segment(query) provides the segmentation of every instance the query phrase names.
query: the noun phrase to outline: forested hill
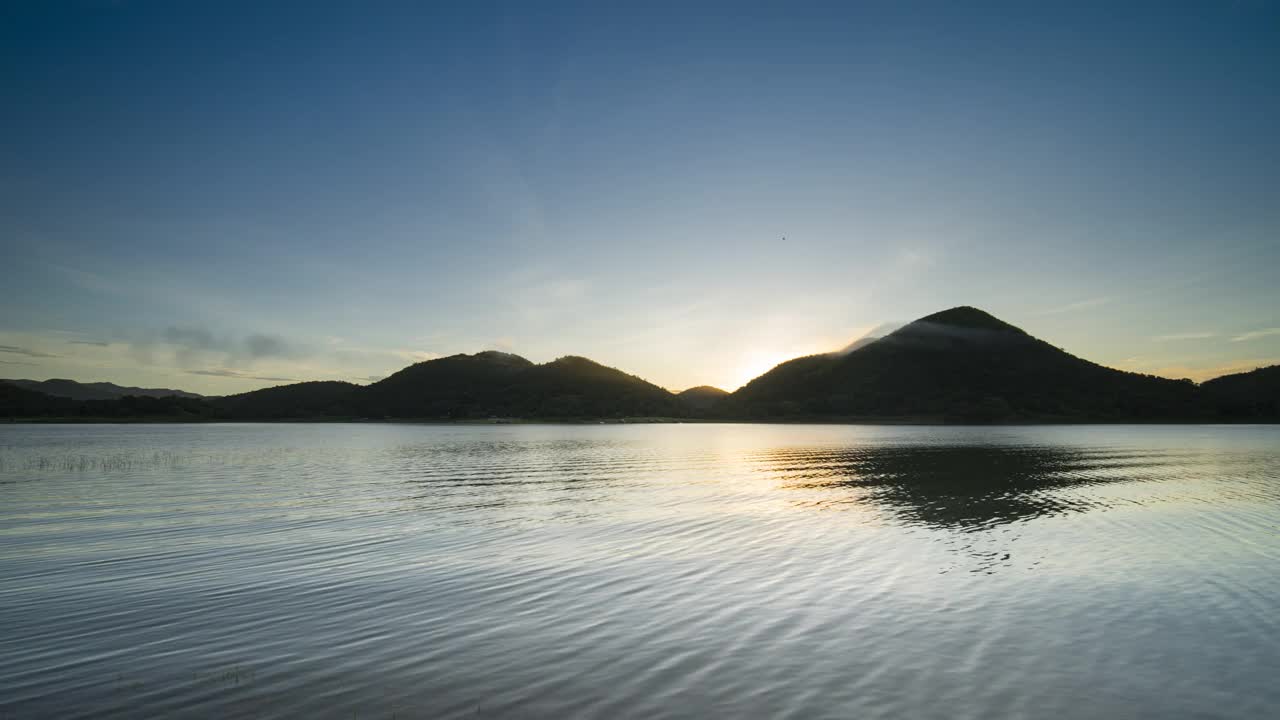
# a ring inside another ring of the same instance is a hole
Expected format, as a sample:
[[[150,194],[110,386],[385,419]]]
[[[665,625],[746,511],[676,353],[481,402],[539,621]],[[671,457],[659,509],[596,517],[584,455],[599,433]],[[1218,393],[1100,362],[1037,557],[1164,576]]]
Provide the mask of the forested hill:
[[[1201,385],[1201,391],[1206,395],[1206,400],[1216,408],[1221,415],[1243,419],[1275,420],[1280,417],[1280,364],[1252,371],[1224,376],[1207,381]]]
[[[749,383],[731,396],[733,413],[750,417],[822,416],[873,417],[931,417],[952,421],[1037,420],[1159,420],[1201,416],[1206,412],[1194,383],[1120,371],[1082,360],[974,307],[959,307],[924,317],[849,353],[812,356],[784,363]]]
[[[167,388],[147,388],[122,386],[107,382],[82,383],[68,379],[52,379],[41,381],[18,379],[0,379],[0,383],[6,383],[57,397],[63,397],[75,400],[110,400],[128,396],[161,398],[166,397],[201,398],[199,394]]]
[[[0,417],[203,420],[368,419],[477,420],[500,418],[563,420],[638,418],[679,418],[735,420],[829,420],[953,422],[1280,421],[1280,365],[1214,379],[1201,385],[1107,368],[1072,355],[974,307],[958,307],[921,318],[881,337],[855,343],[840,351],[788,360],[731,394],[705,385],[676,394],[637,377],[582,357],[568,356],[540,365],[514,354],[493,351],[456,355],[417,363],[369,386],[333,381],[295,383],[225,397],[64,397],[0,380]]]
[[[476,418],[499,417],[545,418],[609,418],[633,416],[679,416],[683,410],[673,394],[642,379],[574,355],[539,365],[515,355],[490,351],[469,355],[459,355],[418,363],[354,393],[353,407],[361,416],[407,418]]]

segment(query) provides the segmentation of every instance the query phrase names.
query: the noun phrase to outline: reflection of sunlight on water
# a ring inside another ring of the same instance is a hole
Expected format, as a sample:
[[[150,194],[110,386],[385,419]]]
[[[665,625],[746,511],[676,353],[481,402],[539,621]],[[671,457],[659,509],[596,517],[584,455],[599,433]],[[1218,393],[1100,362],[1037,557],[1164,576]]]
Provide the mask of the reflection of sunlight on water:
[[[941,572],[957,569],[988,573],[1015,566],[1033,569],[1046,559],[1042,551],[1027,557],[1014,549],[1026,523],[1102,511],[1163,505],[1220,505],[1227,497],[1255,501],[1280,499],[1278,485],[1258,481],[1259,464],[1269,458],[1180,449],[1149,450],[1038,445],[991,445],[887,444],[865,443],[858,447],[804,446],[750,452],[747,460],[791,497],[793,508],[856,514],[856,524],[919,527],[939,534],[940,541],[971,560],[950,565]],[[1255,475],[1245,482],[1225,480],[1232,465]]]
[[[493,426],[337,425],[6,429],[0,446],[0,602],[12,631],[0,664],[20,716],[238,716],[391,716],[475,716],[476,706],[498,715],[653,716],[949,716],[961,697],[970,717],[1017,715],[1007,698],[1033,695],[1042,715],[1069,716],[1083,697],[1143,695],[1154,711],[1210,710],[1230,701],[1239,717],[1256,707],[1212,695],[1215,687],[1234,682],[1232,697],[1280,700],[1265,669],[1275,658],[1274,607],[1280,472],[1272,428],[962,428],[688,424],[652,426]],[[188,681],[224,661],[255,668],[254,681],[221,689]],[[101,679],[118,674],[146,681],[126,709]],[[1160,668],[1155,681],[1125,671],[1154,661]]]

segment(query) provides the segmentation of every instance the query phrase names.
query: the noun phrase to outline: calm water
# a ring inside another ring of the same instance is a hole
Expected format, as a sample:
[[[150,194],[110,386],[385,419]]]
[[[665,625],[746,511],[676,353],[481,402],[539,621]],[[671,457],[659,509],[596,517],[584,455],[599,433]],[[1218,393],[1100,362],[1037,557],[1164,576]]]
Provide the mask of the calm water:
[[[962,428],[729,425],[561,426],[312,425],[0,426],[0,717],[361,717],[399,717],[1266,718],[1280,715],[1280,427],[1074,427]]]

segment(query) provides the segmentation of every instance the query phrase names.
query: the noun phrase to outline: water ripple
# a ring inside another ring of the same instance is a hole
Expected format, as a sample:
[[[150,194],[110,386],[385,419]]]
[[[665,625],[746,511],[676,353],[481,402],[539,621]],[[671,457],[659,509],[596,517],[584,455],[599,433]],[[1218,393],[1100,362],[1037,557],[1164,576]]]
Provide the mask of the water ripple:
[[[1273,678],[1279,671],[1280,433],[1267,427],[941,428],[716,425],[624,426],[209,425],[201,426],[14,426],[0,434],[0,717],[771,717],[1263,717],[1280,702]]]

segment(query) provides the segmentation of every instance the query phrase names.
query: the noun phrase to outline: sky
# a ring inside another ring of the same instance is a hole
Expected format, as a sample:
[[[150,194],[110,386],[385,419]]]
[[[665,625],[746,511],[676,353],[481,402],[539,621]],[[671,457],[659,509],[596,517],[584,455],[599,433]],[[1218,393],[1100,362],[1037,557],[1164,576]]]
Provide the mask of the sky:
[[[676,391],[704,383],[732,389],[789,357],[838,349],[882,323],[901,323],[956,305],[975,305],[1079,356],[1113,367],[1194,380],[1280,362],[1280,5],[1274,2],[958,3],[612,3],[172,2],[7,0],[0,16],[0,378],[72,378],[227,395],[296,380],[374,381],[416,361],[494,348],[540,361],[580,354]]]

